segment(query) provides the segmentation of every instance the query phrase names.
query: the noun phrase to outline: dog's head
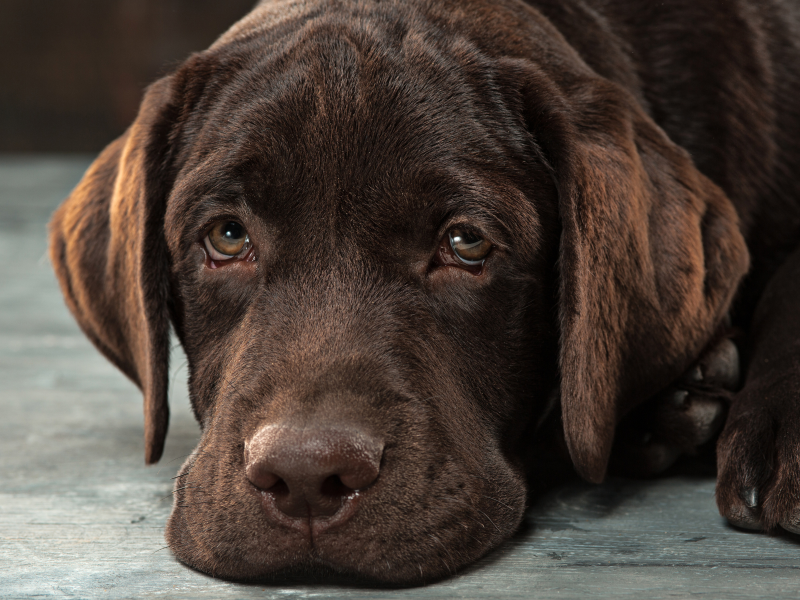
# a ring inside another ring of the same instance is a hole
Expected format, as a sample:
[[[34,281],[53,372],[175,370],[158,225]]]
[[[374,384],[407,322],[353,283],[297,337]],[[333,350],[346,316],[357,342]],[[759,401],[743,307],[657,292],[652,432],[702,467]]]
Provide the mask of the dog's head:
[[[685,368],[721,320],[748,260],[733,208],[722,192],[704,177],[619,85],[592,72],[551,27],[532,10],[512,2],[418,9],[406,2],[296,9],[263,4],[215,44],[148,89],[136,123],[101,155],[53,219],[51,255],[69,306],[93,343],[144,390],[147,463],[159,460],[167,427],[167,365],[171,322],[189,358],[191,400],[202,429],[201,441],[180,472],[167,539],[180,560],[214,575],[246,579],[315,568],[400,584],[443,576],[483,554],[516,530],[525,506],[524,452],[552,397],[559,398],[565,439],[577,471],[592,482],[603,479],[617,419]]]

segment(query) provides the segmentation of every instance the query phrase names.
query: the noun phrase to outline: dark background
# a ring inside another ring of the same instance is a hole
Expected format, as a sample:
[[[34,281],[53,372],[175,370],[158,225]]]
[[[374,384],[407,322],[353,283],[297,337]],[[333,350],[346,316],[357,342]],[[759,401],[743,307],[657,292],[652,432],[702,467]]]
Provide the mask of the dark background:
[[[135,116],[145,86],[175,67],[192,52],[203,50],[255,4],[255,0],[0,0],[0,152],[97,152],[125,130]]]

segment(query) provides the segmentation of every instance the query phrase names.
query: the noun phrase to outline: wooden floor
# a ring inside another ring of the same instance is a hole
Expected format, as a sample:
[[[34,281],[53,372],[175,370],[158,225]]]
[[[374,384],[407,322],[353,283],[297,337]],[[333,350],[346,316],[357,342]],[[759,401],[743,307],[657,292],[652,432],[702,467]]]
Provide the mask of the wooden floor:
[[[77,181],[88,162],[86,158],[0,158],[0,598],[587,598],[800,598],[800,539],[790,536],[774,537],[732,529],[720,518],[714,504],[714,477],[681,475],[648,482],[613,480],[601,486],[576,484],[556,490],[531,509],[521,534],[468,571],[435,585],[404,590],[381,590],[297,584],[285,587],[234,584],[212,579],[181,566],[164,546],[163,529],[171,504],[172,477],[197,440],[198,430],[188,408],[184,369],[176,368],[171,388],[173,418],[164,458],[156,467],[143,466],[141,398],[137,390],[90,346],[66,311],[46,257],[46,220],[55,206]],[[176,348],[176,367],[183,363]]]

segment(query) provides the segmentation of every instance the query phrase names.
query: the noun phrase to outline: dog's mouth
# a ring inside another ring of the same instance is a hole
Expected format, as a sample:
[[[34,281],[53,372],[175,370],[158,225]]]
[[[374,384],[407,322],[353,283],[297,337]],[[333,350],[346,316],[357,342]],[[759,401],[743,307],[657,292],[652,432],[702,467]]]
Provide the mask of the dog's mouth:
[[[178,559],[192,567],[218,577],[239,580],[279,580],[300,577],[304,580],[403,586],[427,582],[454,574],[512,535],[521,521],[526,491],[521,477],[506,461],[498,462],[491,454],[484,469],[468,469],[464,457],[432,448],[385,444],[361,431],[326,430],[322,432],[283,426],[262,428],[248,443],[237,468],[234,460],[204,451],[204,441],[187,461],[177,477],[174,508],[167,527],[167,541]]]

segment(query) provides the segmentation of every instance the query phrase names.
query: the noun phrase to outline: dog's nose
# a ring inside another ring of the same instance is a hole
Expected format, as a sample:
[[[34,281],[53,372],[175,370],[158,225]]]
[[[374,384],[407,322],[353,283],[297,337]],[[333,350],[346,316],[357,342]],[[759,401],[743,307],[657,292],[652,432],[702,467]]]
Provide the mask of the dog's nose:
[[[257,488],[271,495],[278,509],[289,517],[300,518],[327,517],[336,514],[355,493],[368,487],[378,478],[383,448],[382,442],[360,431],[352,429],[324,429],[309,427],[299,428],[271,425],[262,427],[245,445],[245,473],[248,480]]]

